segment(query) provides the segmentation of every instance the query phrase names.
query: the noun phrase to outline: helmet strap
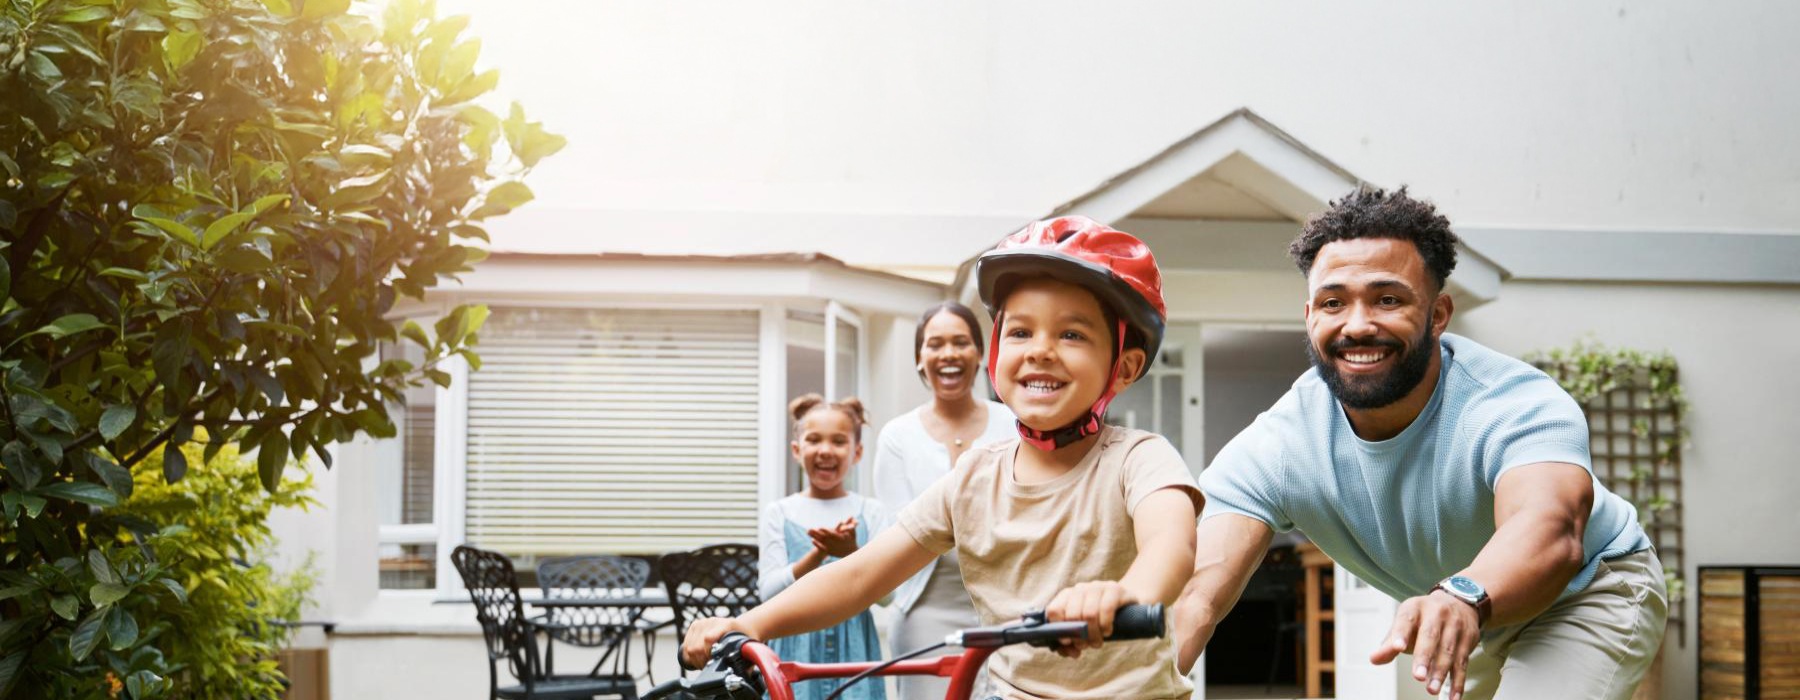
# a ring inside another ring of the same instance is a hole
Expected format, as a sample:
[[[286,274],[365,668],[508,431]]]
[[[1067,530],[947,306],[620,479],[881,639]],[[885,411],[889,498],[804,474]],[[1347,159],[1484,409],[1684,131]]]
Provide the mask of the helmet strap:
[[[1041,450],[1048,451],[1062,448],[1100,432],[1103,427],[1103,417],[1111,402],[1117,396],[1116,385],[1125,346],[1126,322],[1120,319],[1115,330],[1116,344],[1114,357],[1107,379],[1106,390],[1085,413],[1069,424],[1050,430],[1039,430],[1029,427],[1021,421],[1016,421],[1016,427],[1023,441]],[[998,354],[1004,315],[1002,310],[995,318],[989,351],[989,371],[990,383],[997,387]]]

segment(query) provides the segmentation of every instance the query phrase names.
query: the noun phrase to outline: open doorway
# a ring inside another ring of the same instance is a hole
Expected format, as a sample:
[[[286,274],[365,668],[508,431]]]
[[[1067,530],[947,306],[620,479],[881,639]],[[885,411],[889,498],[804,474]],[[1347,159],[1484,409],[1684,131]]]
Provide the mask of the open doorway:
[[[1209,700],[1305,697],[1306,642],[1303,620],[1305,571],[1297,547],[1302,539],[1292,534],[1279,535],[1233,611],[1219,625],[1206,653],[1205,696]],[[1202,327],[1204,407],[1204,458],[1209,465],[1227,443],[1284,395],[1296,379],[1309,367],[1303,348],[1305,333],[1299,326],[1258,326],[1207,324]],[[1320,640],[1328,649],[1330,640]]]

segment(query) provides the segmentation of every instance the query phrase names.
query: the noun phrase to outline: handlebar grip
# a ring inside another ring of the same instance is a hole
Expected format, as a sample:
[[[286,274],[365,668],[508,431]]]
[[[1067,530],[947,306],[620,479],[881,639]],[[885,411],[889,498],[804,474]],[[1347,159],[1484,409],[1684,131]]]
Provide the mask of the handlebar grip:
[[[1107,640],[1129,640],[1159,638],[1165,635],[1165,606],[1159,603],[1155,604],[1133,604],[1122,607],[1115,613],[1112,633]]]

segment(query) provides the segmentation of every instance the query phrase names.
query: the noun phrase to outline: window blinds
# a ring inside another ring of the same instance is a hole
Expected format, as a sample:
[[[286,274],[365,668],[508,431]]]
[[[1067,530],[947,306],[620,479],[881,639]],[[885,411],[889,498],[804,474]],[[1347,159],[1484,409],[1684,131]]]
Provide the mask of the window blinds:
[[[755,541],[757,520],[759,317],[756,311],[495,308],[480,334],[481,369],[469,375],[466,532],[469,542],[517,556],[601,553],[656,553],[726,542]]]

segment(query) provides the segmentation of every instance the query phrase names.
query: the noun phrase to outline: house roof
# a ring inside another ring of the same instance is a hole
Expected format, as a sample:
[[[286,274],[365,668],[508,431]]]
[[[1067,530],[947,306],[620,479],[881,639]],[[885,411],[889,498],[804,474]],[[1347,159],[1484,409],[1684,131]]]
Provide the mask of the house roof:
[[[821,265],[838,268],[861,275],[941,289],[942,285],[913,277],[852,265],[832,256],[816,252],[791,252],[718,255],[688,254],[652,254],[621,252],[579,253],[554,253],[507,251],[490,251],[489,259],[519,262],[543,261],[548,262],[606,262],[736,264]]]
[[[1056,207],[1047,215],[1053,217],[1087,210],[1087,205],[1105,193],[1128,186],[1135,180],[1151,172],[1157,166],[1177,158],[1203,141],[1240,122],[1252,125],[1278,140],[1295,154],[1308,160],[1346,182],[1354,184],[1364,181],[1348,170],[1324,157],[1288,133],[1246,107],[1241,107],[1169,146],[1147,159],[1105,180],[1094,188]],[[1294,212],[1303,216],[1306,212]]]
[[[1190,261],[1207,259],[1207,269],[1263,270],[1282,267],[1277,259],[1300,222],[1365,181],[1247,108],[1239,108],[1049,211],[1047,217],[1079,213],[1098,220],[1152,232],[1144,238],[1160,251],[1172,251],[1165,266],[1176,270],[1195,269]],[[1461,247],[1461,264],[1449,287],[1468,308],[1494,298],[1507,271],[1465,242]],[[965,298],[973,298],[972,273],[977,254],[960,264],[953,287]],[[1224,247],[1237,249],[1228,255],[1192,255],[1178,248],[1216,249]]]

